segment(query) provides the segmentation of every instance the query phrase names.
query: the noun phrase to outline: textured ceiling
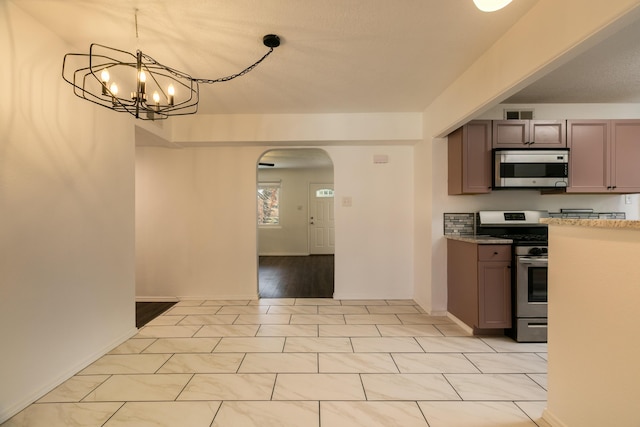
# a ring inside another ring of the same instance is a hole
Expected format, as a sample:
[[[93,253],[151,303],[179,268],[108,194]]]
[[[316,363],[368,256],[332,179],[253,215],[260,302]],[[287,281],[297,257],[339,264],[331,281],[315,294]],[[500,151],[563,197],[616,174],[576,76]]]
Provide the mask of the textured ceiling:
[[[523,90],[503,102],[507,103],[640,103],[640,23],[633,23],[599,44],[543,77]]]
[[[261,57],[267,50],[262,44],[262,36],[269,33],[279,34],[283,42],[267,60],[252,72],[232,81],[202,87],[200,113],[242,113],[402,112],[423,110],[459,75],[535,4],[537,0],[517,0],[501,11],[489,14],[478,11],[471,0],[105,0],[10,0],[75,47],[76,52],[87,52],[90,43],[94,42],[133,52],[138,48],[158,61],[198,78],[215,78],[234,74]]]

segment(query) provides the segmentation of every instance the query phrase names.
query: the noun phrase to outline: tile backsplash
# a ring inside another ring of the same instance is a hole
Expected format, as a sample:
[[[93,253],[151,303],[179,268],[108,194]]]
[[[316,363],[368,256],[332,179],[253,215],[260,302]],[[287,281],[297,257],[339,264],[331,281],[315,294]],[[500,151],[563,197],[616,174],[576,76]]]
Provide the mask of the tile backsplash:
[[[444,213],[444,235],[473,235],[475,232],[475,221],[476,213]]]

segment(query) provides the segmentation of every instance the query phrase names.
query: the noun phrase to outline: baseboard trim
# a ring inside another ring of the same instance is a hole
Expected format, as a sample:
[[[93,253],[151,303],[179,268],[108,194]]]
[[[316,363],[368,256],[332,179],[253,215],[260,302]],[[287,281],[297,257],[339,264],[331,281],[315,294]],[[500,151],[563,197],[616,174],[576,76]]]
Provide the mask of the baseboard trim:
[[[568,426],[551,413],[548,408],[544,408],[542,415],[542,420],[543,420],[552,427],[568,427]]]
[[[157,296],[136,296],[135,301],[138,302],[178,302],[180,298],[165,296],[167,297]]]
[[[138,333],[138,329],[134,327],[101,349],[93,353],[64,372],[38,389],[38,390],[25,397],[18,402],[12,404],[0,410],[0,424],[3,423],[63,383],[113,349]]]
[[[466,332],[470,335],[474,334],[473,328],[470,327],[454,315],[449,312],[446,312],[446,316],[460,327]]]
[[[186,296],[179,296],[176,298],[180,301],[206,300],[255,300],[259,299],[258,292],[254,294],[243,294],[221,295],[208,295]]]
[[[271,256],[308,256],[311,254],[309,253],[301,253],[295,252],[297,253],[283,252],[275,252],[273,253],[261,253],[257,256],[262,256],[266,257]]]

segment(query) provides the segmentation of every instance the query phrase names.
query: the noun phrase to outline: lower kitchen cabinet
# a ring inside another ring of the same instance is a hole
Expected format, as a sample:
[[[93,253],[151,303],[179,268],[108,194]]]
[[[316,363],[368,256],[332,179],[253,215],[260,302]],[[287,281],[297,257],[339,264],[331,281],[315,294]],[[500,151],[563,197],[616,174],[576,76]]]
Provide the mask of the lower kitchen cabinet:
[[[480,244],[450,239],[447,241],[448,301],[448,311],[475,331],[486,329],[501,329],[510,328],[512,324],[511,291],[511,245]]]

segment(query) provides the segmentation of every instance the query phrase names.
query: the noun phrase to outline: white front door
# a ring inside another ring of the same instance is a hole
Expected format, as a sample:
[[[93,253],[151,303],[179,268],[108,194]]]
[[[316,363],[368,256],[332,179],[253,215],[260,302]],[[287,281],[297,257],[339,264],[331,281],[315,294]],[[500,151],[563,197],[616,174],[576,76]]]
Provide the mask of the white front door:
[[[309,193],[309,254],[335,254],[335,228],[333,184],[310,184]]]

